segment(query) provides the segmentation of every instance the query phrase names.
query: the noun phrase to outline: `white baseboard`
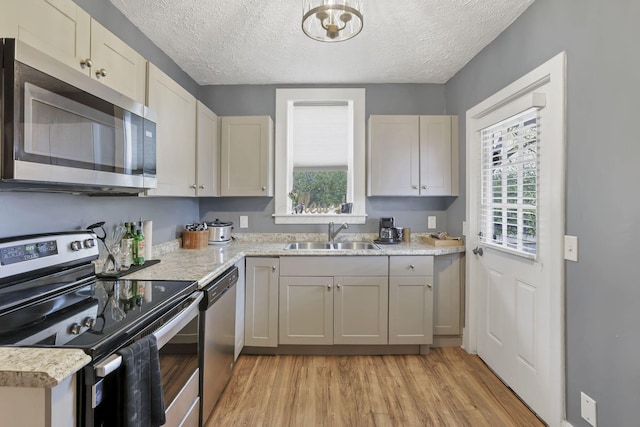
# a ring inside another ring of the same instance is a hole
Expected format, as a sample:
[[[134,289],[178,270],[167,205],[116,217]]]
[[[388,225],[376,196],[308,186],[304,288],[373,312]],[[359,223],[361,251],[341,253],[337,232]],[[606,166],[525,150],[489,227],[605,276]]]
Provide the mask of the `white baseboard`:
[[[563,420],[562,423],[562,427],[573,427],[571,423],[570,424],[567,420]]]

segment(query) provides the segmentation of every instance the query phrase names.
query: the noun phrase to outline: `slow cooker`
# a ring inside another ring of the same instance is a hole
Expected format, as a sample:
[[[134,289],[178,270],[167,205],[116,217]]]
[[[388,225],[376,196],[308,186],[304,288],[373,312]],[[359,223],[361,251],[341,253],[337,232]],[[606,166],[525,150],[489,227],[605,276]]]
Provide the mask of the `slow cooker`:
[[[217,244],[226,243],[230,241],[232,237],[231,232],[233,228],[233,222],[221,222],[218,218],[213,222],[206,222],[210,232],[209,235],[209,244]]]

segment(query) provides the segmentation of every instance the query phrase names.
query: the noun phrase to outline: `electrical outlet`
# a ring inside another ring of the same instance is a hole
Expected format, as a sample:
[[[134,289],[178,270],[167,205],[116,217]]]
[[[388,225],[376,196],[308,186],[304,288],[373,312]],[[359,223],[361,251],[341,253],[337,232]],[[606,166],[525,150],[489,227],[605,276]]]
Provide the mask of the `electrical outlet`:
[[[565,235],[564,240],[564,256],[566,260],[577,262],[578,260],[578,237],[574,236]]]
[[[596,401],[581,391],[581,417],[591,424],[593,427],[597,427]]]
[[[240,216],[240,228],[248,228],[248,216]]]
[[[436,229],[436,216],[428,216],[428,228],[431,229]]]

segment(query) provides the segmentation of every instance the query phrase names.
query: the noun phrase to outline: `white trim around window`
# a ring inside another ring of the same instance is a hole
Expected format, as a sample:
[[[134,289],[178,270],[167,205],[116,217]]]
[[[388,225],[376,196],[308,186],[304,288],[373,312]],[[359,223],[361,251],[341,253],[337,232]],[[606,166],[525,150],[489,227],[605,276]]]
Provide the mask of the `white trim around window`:
[[[365,89],[355,88],[303,88],[299,89],[276,89],[275,172],[275,209],[274,218],[276,224],[325,224],[329,222],[345,222],[353,224],[364,224],[366,220],[366,196],[365,143],[366,133],[365,110]],[[312,214],[294,215],[287,212],[290,201],[288,197],[288,192],[292,184],[290,171],[292,167],[288,154],[290,150],[290,143],[289,122],[293,105],[300,102],[321,103],[346,103],[353,114],[353,172],[350,177],[351,182],[353,210],[351,214]]]

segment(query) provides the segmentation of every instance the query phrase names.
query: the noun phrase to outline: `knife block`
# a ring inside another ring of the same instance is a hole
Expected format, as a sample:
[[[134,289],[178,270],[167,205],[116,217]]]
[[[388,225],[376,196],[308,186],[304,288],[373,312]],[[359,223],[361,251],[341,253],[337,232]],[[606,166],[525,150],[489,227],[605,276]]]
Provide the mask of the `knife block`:
[[[197,231],[188,231],[184,230],[182,237],[182,247],[185,249],[199,249],[208,247],[209,234],[209,230]]]

